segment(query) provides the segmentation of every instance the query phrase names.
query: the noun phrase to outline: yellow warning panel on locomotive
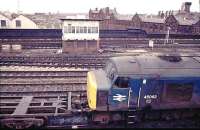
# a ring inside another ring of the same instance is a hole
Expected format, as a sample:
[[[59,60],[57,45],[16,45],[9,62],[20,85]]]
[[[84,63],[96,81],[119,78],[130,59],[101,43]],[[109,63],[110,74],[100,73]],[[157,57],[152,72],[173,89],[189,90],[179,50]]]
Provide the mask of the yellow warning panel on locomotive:
[[[93,72],[88,72],[87,75],[87,94],[89,107],[93,110],[97,109],[96,108],[96,103],[97,89],[97,84],[95,76]]]

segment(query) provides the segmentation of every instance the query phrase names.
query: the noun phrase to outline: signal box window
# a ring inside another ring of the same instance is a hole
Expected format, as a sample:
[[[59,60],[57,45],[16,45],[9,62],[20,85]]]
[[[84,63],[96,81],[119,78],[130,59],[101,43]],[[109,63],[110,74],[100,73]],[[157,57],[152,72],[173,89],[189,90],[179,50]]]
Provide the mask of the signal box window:
[[[72,26],[72,33],[75,33],[75,26]]]
[[[98,28],[96,27],[92,27],[92,33],[98,33]]]
[[[78,26],[76,26],[76,33],[80,33],[80,27]]]
[[[84,27],[84,33],[87,33],[87,27]]]
[[[66,32],[71,33],[72,33],[72,28],[71,24],[68,24],[68,31]]]
[[[20,20],[16,20],[16,27],[21,27],[21,21]]]
[[[80,33],[84,33],[84,27],[80,27]]]
[[[90,27],[88,27],[88,33],[92,33],[92,28]]]
[[[1,20],[1,27],[6,27],[6,20]]]
[[[165,89],[164,95],[163,97],[163,101],[168,102],[177,102],[186,101],[190,101],[191,97],[192,99],[193,88],[193,84],[191,83],[183,84],[173,83],[169,83],[171,84],[166,84]]]
[[[66,26],[64,26],[64,33],[68,33],[68,27]]]
[[[114,85],[115,87],[122,88],[128,88],[129,86],[129,79],[126,77],[118,77],[115,82]]]

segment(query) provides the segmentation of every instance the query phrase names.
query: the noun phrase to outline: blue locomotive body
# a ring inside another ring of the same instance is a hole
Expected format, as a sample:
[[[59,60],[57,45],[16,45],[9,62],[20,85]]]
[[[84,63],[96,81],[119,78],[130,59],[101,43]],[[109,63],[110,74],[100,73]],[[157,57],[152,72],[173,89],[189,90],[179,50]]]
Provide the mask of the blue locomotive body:
[[[178,57],[141,56],[131,57],[133,56],[125,56],[121,57],[113,57],[108,61],[104,70],[96,70],[88,72],[88,77],[93,77],[87,80],[88,85],[87,86],[88,101],[90,108],[96,111],[119,112],[131,110],[140,111],[148,109],[149,110],[168,110],[193,109],[200,109],[200,59],[193,57]]]
[[[109,96],[108,100],[109,110],[126,110],[131,108],[132,109],[142,109],[149,108],[157,110],[166,109],[170,109],[191,108],[200,108],[200,79],[195,77],[188,78],[182,77],[177,77],[175,78],[169,78],[151,79],[153,78],[138,79],[130,78],[128,82],[129,86],[126,88],[114,88],[114,87],[109,90]]]

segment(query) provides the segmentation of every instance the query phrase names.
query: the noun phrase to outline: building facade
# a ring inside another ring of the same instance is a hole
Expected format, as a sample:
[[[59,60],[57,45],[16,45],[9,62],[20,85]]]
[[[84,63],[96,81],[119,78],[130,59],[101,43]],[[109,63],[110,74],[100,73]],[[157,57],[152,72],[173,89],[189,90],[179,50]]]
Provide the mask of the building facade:
[[[199,25],[200,17],[200,13],[198,12],[191,12],[190,9],[192,3],[190,2],[184,2],[182,5],[180,10],[176,11],[171,10],[169,11],[163,12],[165,11],[159,11],[157,15],[137,14],[130,16],[132,15],[122,15],[117,13],[116,9],[109,9],[108,7],[101,9],[90,10],[89,13],[89,18],[92,19],[101,19],[100,25],[100,29],[102,30],[107,29],[115,29],[113,30],[132,28],[139,28],[144,30],[149,33],[166,33],[166,32],[169,26],[170,28],[170,33],[191,34],[200,34],[199,28],[200,24]]]
[[[12,14],[9,16],[5,15],[2,13],[0,13],[0,28],[15,29],[37,29],[38,27],[36,23],[27,17],[21,14],[20,15],[16,14]]]
[[[11,24],[11,28],[22,29],[38,29],[37,24],[33,21],[27,17],[23,15],[20,15],[16,16],[16,17],[12,19]]]
[[[0,28],[10,28],[10,24],[11,20],[5,16],[5,15],[0,13]]]

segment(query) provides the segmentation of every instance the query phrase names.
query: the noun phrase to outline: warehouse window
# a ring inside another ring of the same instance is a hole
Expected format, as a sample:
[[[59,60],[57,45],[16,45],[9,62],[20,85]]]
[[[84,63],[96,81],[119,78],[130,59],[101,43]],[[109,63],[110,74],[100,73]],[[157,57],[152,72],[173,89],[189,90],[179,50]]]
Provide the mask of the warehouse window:
[[[6,27],[6,20],[1,20],[1,27]]]
[[[20,20],[16,20],[16,27],[21,27],[21,21]]]
[[[165,88],[164,97],[163,95],[163,100],[166,102],[177,102],[186,101],[190,101],[190,100],[192,97],[193,87],[193,83],[179,84],[181,83],[168,83],[170,84],[166,84]]]

